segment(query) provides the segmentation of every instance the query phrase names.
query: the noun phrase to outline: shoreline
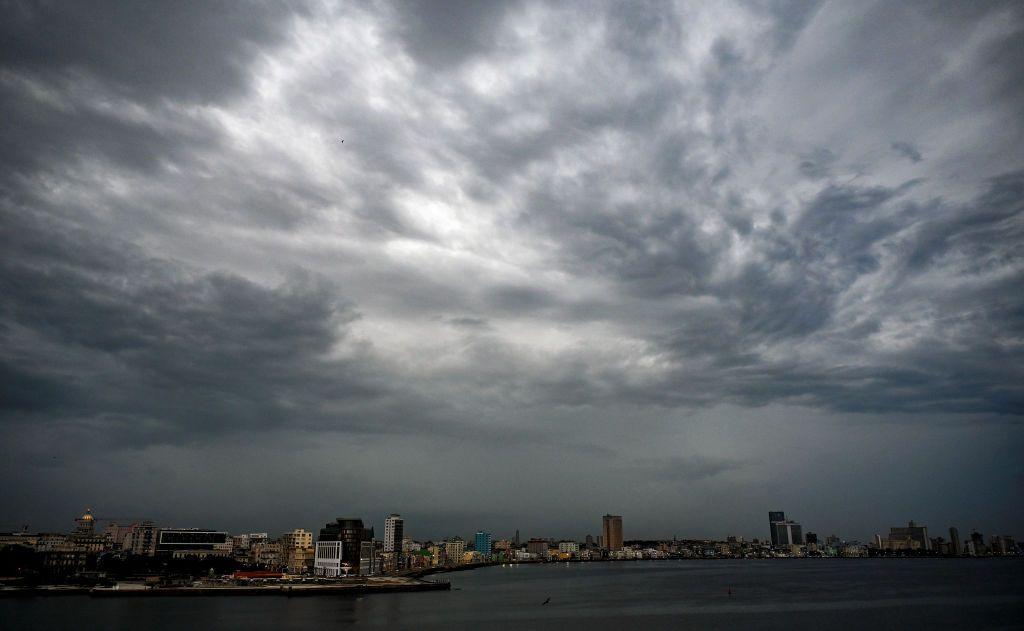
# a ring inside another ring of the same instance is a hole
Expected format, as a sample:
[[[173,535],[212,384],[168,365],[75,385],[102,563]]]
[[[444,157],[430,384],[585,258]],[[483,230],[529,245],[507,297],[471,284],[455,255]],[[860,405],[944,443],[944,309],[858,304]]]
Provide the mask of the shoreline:
[[[118,588],[46,586],[23,588],[10,588],[0,589],[0,598],[24,598],[66,596],[85,596],[103,598],[144,597],[194,597],[249,596],[306,597],[349,594],[354,595],[427,591],[447,591],[451,589],[450,583],[443,581],[427,581],[416,578],[402,581],[389,580],[358,583],[317,585],[216,586],[162,587],[119,589]]]
[[[831,560],[852,561],[875,560],[891,561],[960,559],[969,560],[1001,559],[1011,561],[1022,557],[806,557],[735,559],[717,558],[614,559],[588,560],[493,562],[446,567],[426,568],[395,576],[383,577],[371,577],[364,582],[325,584],[281,584],[253,586],[230,585],[187,587],[134,587],[126,589],[61,585],[44,585],[29,587],[0,587],[0,598],[25,598],[70,596],[111,597],[266,596],[305,597],[327,595],[393,593],[424,591],[448,591],[452,589],[450,582],[443,580],[426,580],[425,576],[469,571],[488,567],[507,566],[535,566],[571,564],[685,561],[703,562],[726,561],[808,561]]]
[[[1024,559],[1024,556],[892,556],[828,557],[765,557],[739,558],[717,557],[706,558],[698,557],[687,558],[681,557],[638,559],[593,559],[587,560],[575,559],[551,561],[539,560],[493,562],[427,568],[410,572],[402,576],[418,577],[436,574],[465,571],[497,566],[583,564],[656,562],[682,561],[693,562],[711,562],[734,561],[762,562],[823,561],[827,560],[850,561],[882,560],[886,561],[943,560],[979,560],[992,559],[1015,560]]]

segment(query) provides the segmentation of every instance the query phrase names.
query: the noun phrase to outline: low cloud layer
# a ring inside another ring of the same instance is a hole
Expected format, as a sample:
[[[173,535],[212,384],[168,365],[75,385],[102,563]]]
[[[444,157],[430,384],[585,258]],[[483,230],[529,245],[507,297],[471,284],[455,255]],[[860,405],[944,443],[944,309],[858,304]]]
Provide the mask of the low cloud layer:
[[[814,3],[426,3],[126,6],[88,3],[70,7],[25,1],[4,8],[0,86],[0,243],[0,363],[5,487],[0,524],[59,528],[86,504],[108,514],[145,514],[169,523],[260,530],[311,527],[341,514],[406,513],[414,537],[530,528],[534,535],[580,536],[596,529],[605,511],[625,515],[628,536],[764,536],[765,512],[782,508],[814,529],[860,538],[908,519],[1010,532],[1024,528],[1020,497],[1024,360],[1024,163],[1022,155],[1024,15],[1015,3],[957,6]]]

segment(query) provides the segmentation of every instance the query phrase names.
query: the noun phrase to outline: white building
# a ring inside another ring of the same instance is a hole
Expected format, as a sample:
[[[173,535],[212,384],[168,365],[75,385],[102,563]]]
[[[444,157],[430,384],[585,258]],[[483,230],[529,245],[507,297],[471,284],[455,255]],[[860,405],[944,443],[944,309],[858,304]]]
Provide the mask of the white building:
[[[315,576],[333,577],[346,576],[349,568],[347,564],[343,567],[343,559],[342,548],[343,542],[339,541],[318,541],[315,548],[314,567],[314,572]]]
[[[401,552],[404,533],[404,520],[397,514],[391,514],[385,521],[385,527],[383,551],[386,553]]]
[[[572,541],[561,541],[559,544],[559,552],[564,554],[565,553],[570,553],[575,554],[579,552],[579,546],[578,542]]]

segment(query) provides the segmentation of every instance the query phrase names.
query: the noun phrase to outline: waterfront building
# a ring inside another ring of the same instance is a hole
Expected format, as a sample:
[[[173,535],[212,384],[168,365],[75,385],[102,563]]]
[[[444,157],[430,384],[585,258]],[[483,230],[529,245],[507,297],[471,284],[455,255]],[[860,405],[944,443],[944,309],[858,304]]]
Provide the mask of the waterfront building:
[[[786,519],[783,511],[769,511],[770,530],[772,545],[774,547],[788,548],[793,545],[803,544],[802,528],[800,524],[794,521]]]
[[[606,514],[603,518],[602,526],[604,546],[607,550],[612,551],[622,550],[623,546],[622,516]]]
[[[133,555],[146,556],[154,556],[156,553],[156,548],[159,530],[152,521],[146,520],[141,523],[134,526],[130,534],[128,549]]]
[[[579,544],[574,541],[561,541],[558,545],[558,549],[560,554],[569,554],[574,555],[579,553]]]
[[[476,531],[474,539],[474,546],[477,553],[481,556],[482,560],[486,560],[492,554],[492,537],[491,533],[483,531]]]
[[[10,545],[23,546],[29,548],[35,548],[39,539],[40,535],[36,533],[29,533],[26,529],[18,532],[0,533],[0,549]]]
[[[311,572],[314,564],[315,556],[315,548],[311,546],[307,547],[295,547],[287,548],[285,552],[285,565],[288,572],[295,574],[305,574]]]
[[[38,536],[35,547],[35,551],[41,558],[41,564],[44,574],[52,576],[72,576],[85,569],[89,555],[86,550],[76,544],[68,534],[46,533]]]
[[[430,559],[431,566],[442,566],[447,564],[447,558],[446,549],[444,544],[439,544],[431,543],[427,548]]]
[[[549,546],[548,539],[531,538],[527,543],[527,552],[530,554],[541,558],[546,557]]]
[[[250,552],[250,559],[254,563],[264,567],[269,570],[279,570],[284,568],[287,563],[287,552],[280,541],[269,542],[269,541],[252,546]]]
[[[185,558],[194,557],[203,558],[209,556],[227,556],[231,551],[232,544],[226,532],[207,529],[187,528],[178,528],[174,529],[160,529],[156,545],[156,555],[169,556],[173,558]]]
[[[95,534],[95,520],[91,512],[91,509],[87,508],[84,514],[80,517],[75,519],[76,527],[73,534],[80,535],[91,535]]]
[[[341,542],[342,546],[341,558],[352,567],[353,572],[358,573],[362,556],[361,543],[368,541],[372,543],[373,539],[373,527],[365,528],[361,518],[338,518],[333,522],[329,523],[320,529],[318,541],[334,541]]]
[[[992,555],[1007,555],[1015,553],[1015,544],[1013,538],[1009,536],[1004,536],[992,535],[990,538],[989,548]]]
[[[445,554],[448,564],[454,565],[460,563],[463,557],[465,550],[465,541],[460,537],[456,536],[444,542],[444,548]]]
[[[380,557],[377,553],[376,544],[372,539],[360,541],[358,574],[362,576],[371,576],[380,574],[381,570]]]
[[[972,531],[969,542],[970,546],[970,552],[971,556],[979,556],[987,554],[987,549],[983,541],[983,536],[980,532]]]
[[[404,535],[404,520],[397,514],[393,513],[386,518],[385,523],[383,550],[386,553],[402,552],[402,543]]]
[[[957,556],[962,555],[962,550],[958,530],[956,527],[949,527],[950,543],[950,554]]]
[[[312,569],[315,559],[315,549],[313,545],[313,536],[311,532],[300,528],[284,534],[280,537],[281,556],[279,563],[287,572],[298,574],[305,574]]]
[[[130,536],[136,524],[124,526],[114,522],[109,522],[103,530],[103,535],[105,539],[105,549],[111,551],[118,552],[128,550],[130,546]]]
[[[309,548],[313,547],[313,537],[312,533],[301,528],[298,528],[281,536],[281,544],[286,548]]]
[[[77,550],[90,554],[97,554],[104,551],[107,546],[107,539],[104,534],[97,534],[95,531],[95,520],[91,513],[91,509],[87,509],[82,516],[75,519],[76,526],[69,537],[69,541],[74,545]]]
[[[891,527],[887,545],[881,546],[887,549],[894,550],[906,549],[931,551],[932,547],[931,542],[927,533],[927,527],[922,526],[918,526],[911,520],[906,527]]]
[[[344,546],[342,541],[336,540],[321,540],[316,542],[314,560],[314,575],[332,578],[348,575],[351,565],[344,562]]]

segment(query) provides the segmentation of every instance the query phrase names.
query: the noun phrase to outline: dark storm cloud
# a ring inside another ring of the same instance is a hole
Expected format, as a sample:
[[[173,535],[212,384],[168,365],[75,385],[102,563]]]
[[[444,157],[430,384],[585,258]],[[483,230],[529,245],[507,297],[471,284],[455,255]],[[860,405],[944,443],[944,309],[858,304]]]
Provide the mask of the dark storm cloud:
[[[854,441],[857,454],[890,447],[923,468],[949,469],[942,433],[977,427],[977,441],[1021,441],[1015,430],[1023,409],[1024,164],[1020,161],[1022,94],[1017,74],[1023,20],[1018,5],[867,5],[809,2],[669,3],[396,2],[375,4],[7,4],[0,25],[0,167],[1,412],[8,460],[64,487],[79,444],[111,459],[100,466],[132,468],[132,454],[145,453],[150,484],[164,484],[180,458],[211,481],[209,515],[229,488],[290,488],[313,476],[325,481],[306,509],[316,514],[340,501],[376,509],[387,496],[438,529],[453,529],[452,519],[506,520],[524,512],[601,512],[632,502],[638,484],[695,483],[754,505],[790,486],[817,497],[830,492],[817,454]],[[234,448],[272,458],[280,481],[216,468]],[[902,478],[897,464],[849,462],[850,472],[870,485]],[[40,507],[29,479],[3,503]],[[979,485],[993,485],[998,463],[968,474]],[[104,473],[83,468],[77,502]],[[120,491],[146,502],[141,484],[125,482]],[[52,465],[43,445],[69,460],[68,468]],[[668,517],[695,526],[684,507]],[[910,484],[893,491],[915,502]]]
[[[1024,172],[1002,174],[990,179],[988,190],[972,204],[943,213],[923,225],[913,243],[905,264],[919,272],[940,257],[959,252],[971,267],[985,265],[987,261],[998,265],[1020,259],[1021,215],[1024,208]],[[998,247],[1003,242],[1007,247]],[[1000,260],[993,261],[993,256]]]
[[[354,362],[332,361],[327,355],[337,342],[337,329],[357,316],[333,288],[301,275],[276,288],[265,288],[225,273],[196,274],[166,262],[148,258],[128,244],[98,244],[82,231],[60,232],[61,227],[6,223],[4,248],[10,255],[3,268],[5,372],[12,376],[14,396],[4,401],[6,421],[70,421],[97,418],[128,442],[191,442],[202,434],[268,428],[284,423],[313,422],[319,417],[330,417],[341,427],[362,429],[361,422],[326,408],[343,402],[353,407],[381,396],[386,389]],[[31,247],[46,240],[48,248]]]
[[[583,366],[551,383],[550,396],[569,404],[585,404],[597,400],[645,400],[662,404],[711,405],[727,399],[751,406],[786,400],[843,412],[951,412],[1020,415],[1023,355],[1014,348],[984,341],[1021,330],[1024,301],[1009,286],[1024,280],[1022,273],[926,298],[937,314],[937,328],[898,353],[863,350],[863,338],[880,333],[879,317],[911,310],[921,298],[912,287],[917,279],[901,274],[894,276],[884,303],[877,305],[868,318],[842,323],[836,321],[839,300],[859,279],[877,274],[883,252],[876,245],[888,240],[893,269],[943,257],[954,265],[985,268],[1021,260],[1021,215],[1024,196],[1019,172],[994,178],[983,193],[966,206],[919,207],[900,199],[914,183],[890,189],[830,186],[810,201],[793,227],[790,248],[771,263],[745,265],[729,282],[703,284],[700,294],[716,297],[715,305],[679,312],[679,321],[666,336],[651,340],[683,361],[699,361],[700,370],[681,368],[673,375],[642,384],[614,376],[599,376]],[[779,345],[810,341],[821,348],[841,353],[844,359],[820,362],[773,361],[763,352]],[[998,254],[1003,259],[986,264],[985,258]]]
[[[101,0],[64,4],[23,0],[5,1],[0,29],[0,55],[7,70],[57,83],[84,77],[132,99],[149,101],[164,98],[203,102],[222,99],[243,90],[249,81],[249,66],[260,50],[288,35],[288,22],[303,3],[161,2],[134,2],[130,4]]]

